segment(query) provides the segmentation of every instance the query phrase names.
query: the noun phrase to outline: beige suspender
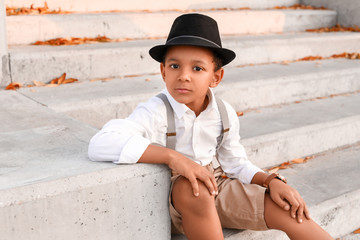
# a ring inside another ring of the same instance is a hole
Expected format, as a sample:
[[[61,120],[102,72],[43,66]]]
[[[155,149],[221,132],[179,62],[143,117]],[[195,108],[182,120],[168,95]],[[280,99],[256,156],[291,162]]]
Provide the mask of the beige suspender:
[[[167,113],[167,124],[168,122],[167,134],[166,147],[175,150],[176,142],[176,132],[174,114],[173,110],[165,94],[161,93],[157,95],[164,103],[166,107]],[[224,103],[220,98],[215,97],[216,102],[218,106],[222,123],[223,127],[222,134],[221,132],[220,140],[216,148],[216,150],[218,150],[226,139],[230,129],[230,127],[228,115],[225,104]]]
[[[170,104],[165,94],[161,93],[157,95],[164,103],[166,107],[167,115],[167,120],[168,126],[166,136],[167,136],[166,143],[166,147],[171,149],[175,150],[176,142],[176,131],[174,115],[173,109]]]

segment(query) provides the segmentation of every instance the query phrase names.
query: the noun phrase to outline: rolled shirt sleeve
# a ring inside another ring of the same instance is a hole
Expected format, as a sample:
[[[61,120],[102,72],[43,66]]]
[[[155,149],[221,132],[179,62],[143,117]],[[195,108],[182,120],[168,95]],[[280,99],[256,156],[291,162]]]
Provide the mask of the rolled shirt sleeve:
[[[233,109],[229,104],[225,103],[228,112],[229,118],[230,130],[228,135],[224,142],[218,151],[218,159],[221,166],[224,171],[228,177],[233,178],[237,178],[244,183],[247,184],[251,183],[253,176],[258,172],[262,172],[264,171],[251,163],[248,159],[245,150],[243,146],[240,142],[240,136],[239,132],[240,126],[239,120],[236,113]]]
[[[154,143],[161,145],[165,145],[166,123],[166,115],[165,107],[161,99],[155,98],[151,98],[148,102],[140,104],[128,118],[124,119],[114,119],[109,121],[97,134],[93,136],[89,143],[88,154],[91,161],[110,161],[117,164],[129,164],[137,162],[147,148],[149,144]],[[151,109],[161,109],[155,114]],[[153,134],[156,129],[157,134]]]

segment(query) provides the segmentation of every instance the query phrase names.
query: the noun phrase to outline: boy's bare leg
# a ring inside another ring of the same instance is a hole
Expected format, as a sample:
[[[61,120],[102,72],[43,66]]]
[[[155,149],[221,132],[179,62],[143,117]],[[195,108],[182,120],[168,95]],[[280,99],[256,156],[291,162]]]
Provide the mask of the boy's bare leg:
[[[313,221],[308,219],[304,218],[302,223],[298,223],[296,219],[295,219],[290,216],[290,212],[282,209],[270,198],[269,194],[265,194],[265,219],[267,226],[271,229],[276,229],[284,231],[288,235],[290,239],[294,240],[298,239],[317,240],[322,240],[333,239],[329,234]]]
[[[183,228],[188,239],[191,240],[218,240],[223,239],[222,227],[216,210],[214,197],[209,192],[208,188],[200,181],[199,182],[200,193],[198,197],[194,196],[192,187],[189,181],[183,177],[179,177],[174,184],[172,194],[172,200],[175,208],[182,216],[182,220]]]

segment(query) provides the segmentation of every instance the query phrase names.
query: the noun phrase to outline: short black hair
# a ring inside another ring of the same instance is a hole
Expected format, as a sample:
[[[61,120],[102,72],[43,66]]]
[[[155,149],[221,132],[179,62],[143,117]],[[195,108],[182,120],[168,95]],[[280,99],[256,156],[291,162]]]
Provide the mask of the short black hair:
[[[223,66],[223,61],[222,59],[217,52],[216,52],[211,49],[208,49],[212,52],[213,56],[213,61],[215,66],[214,68],[214,72],[215,72],[222,68]],[[165,59],[167,54],[168,48],[167,48],[162,58],[162,62],[165,66]]]

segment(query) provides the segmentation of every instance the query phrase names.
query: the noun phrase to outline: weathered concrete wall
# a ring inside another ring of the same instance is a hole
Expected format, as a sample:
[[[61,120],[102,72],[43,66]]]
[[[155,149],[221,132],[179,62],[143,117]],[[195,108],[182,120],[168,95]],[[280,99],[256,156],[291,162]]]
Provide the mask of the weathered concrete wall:
[[[5,85],[6,85],[9,80],[8,75],[8,62],[7,51],[6,34],[5,15],[6,17],[5,10],[5,6],[3,1],[0,1],[0,86]]]
[[[360,26],[360,1],[358,0],[340,0],[342,1],[336,0],[302,0],[302,3],[319,7],[322,6],[326,7],[330,9],[335,10],[338,12],[338,23],[344,26],[352,26],[356,25]]]

